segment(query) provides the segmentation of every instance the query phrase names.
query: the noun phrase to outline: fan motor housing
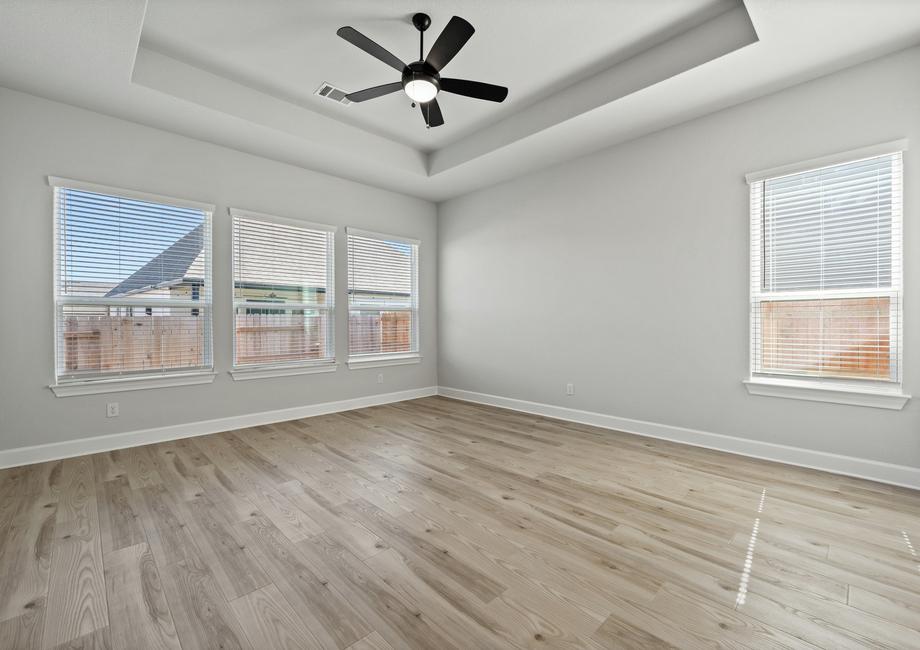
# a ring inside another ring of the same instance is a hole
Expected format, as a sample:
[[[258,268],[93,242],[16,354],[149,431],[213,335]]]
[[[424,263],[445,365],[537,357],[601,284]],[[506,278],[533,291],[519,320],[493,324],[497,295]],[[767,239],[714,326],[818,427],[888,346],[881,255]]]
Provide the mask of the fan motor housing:
[[[402,75],[402,84],[404,89],[409,82],[414,81],[426,81],[434,85],[440,92],[440,76],[436,70],[430,65],[423,61],[416,61],[406,65]]]

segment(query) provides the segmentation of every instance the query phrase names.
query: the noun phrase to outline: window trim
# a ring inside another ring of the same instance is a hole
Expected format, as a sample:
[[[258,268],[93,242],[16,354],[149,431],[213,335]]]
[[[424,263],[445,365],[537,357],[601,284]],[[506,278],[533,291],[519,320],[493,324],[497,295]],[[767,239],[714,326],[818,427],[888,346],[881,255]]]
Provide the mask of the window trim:
[[[901,410],[911,398],[910,394],[903,393],[899,384],[874,387],[861,383],[853,383],[836,381],[766,377],[762,376],[755,376],[742,381],[750,395],[776,397],[896,410]]]
[[[745,179],[748,185],[774,178],[816,170],[825,167],[886,155],[907,151],[909,147],[909,140],[904,138],[836,153],[807,160],[801,162],[782,165],[746,174]]]
[[[51,384],[49,387],[57,397],[66,397],[150,389],[202,384],[209,384],[213,382],[216,375],[212,370],[202,372],[185,372],[163,373],[157,376],[145,376],[97,379],[91,380],[72,381]]]
[[[346,229],[346,235],[351,235],[368,238],[404,243],[421,247],[421,240],[412,238],[373,231],[360,229],[349,226]]]
[[[231,207],[228,207],[228,213],[231,218],[239,217],[267,221],[289,226],[324,231],[334,233],[338,232],[338,226],[278,216],[276,215]]]
[[[391,353],[364,355],[358,355],[350,357],[347,362],[349,369],[356,369],[415,364],[420,363],[422,359],[422,355],[416,352],[410,353],[393,352]]]
[[[78,190],[96,193],[119,196],[135,200],[159,203],[204,211],[213,215],[216,209],[216,205],[187,199],[133,190],[55,176],[47,176],[47,183],[53,188],[61,188]]]
[[[215,378],[213,328],[214,315],[213,290],[213,219],[217,205],[189,199],[129,189],[52,175],[47,175],[46,181],[53,191],[53,212],[52,298],[51,302],[52,328],[53,382],[47,386],[58,397],[76,396],[166,387],[212,383]],[[176,370],[159,370],[143,373],[105,376],[96,378],[83,378],[59,379],[57,363],[59,342],[57,314],[58,306],[66,304],[101,304],[110,305],[113,301],[94,296],[80,297],[59,295],[60,254],[59,221],[57,194],[60,189],[71,189],[198,210],[206,213],[210,235],[207,274],[205,280],[208,302],[169,299],[149,300],[140,299],[129,302],[131,306],[170,307],[184,307],[206,309],[209,316],[204,346],[207,364],[201,367]]]
[[[275,364],[245,366],[231,369],[228,373],[236,381],[243,381],[257,379],[336,372],[339,364],[334,360],[317,362],[305,363],[291,363],[287,365]]]
[[[898,254],[901,266],[901,285],[899,289],[874,289],[865,291],[867,296],[891,295],[899,298],[898,309],[901,315],[898,319],[898,325],[901,329],[898,339],[898,377],[896,381],[882,382],[854,379],[755,373],[753,314],[755,301],[753,264],[755,243],[763,246],[761,238],[755,239],[754,232],[749,232],[749,267],[748,271],[749,289],[749,374],[742,382],[750,395],[777,397],[898,410],[902,409],[912,396],[903,392],[904,372],[903,341],[903,302],[905,294],[903,268],[903,235],[900,239]],[[906,138],[890,141],[750,173],[744,176],[749,186],[776,178],[876,157],[906,152],[910,143]],[[804,299],[807,292],[784,292],[780,294],[760,293],[755,297],[782,300]],[[901,228],[903,232],[903,166],[902,162]],[[748,218],[749,224],[753,228],[753,206],[749,203]],[[861,290],[839,291],[848,297]],[[825,293],[835,294],[833,290]]]
[[[334,372],[338,369],[335,332],[336,326],[336,302],[335,298],[336,260],[335,251],[338,226],[290,218],[244,209],[229,207],[227,211],[231,219],[230,279],[231,355],[231,368],[228,372],[235,381],[243,381],[257,379]],[[318,309],[328,312],[329,323],[328,329],[332,336],[331,343],[332,357],[328,359],[295,361],[261,364],[237,364],[236,335],[236,311],[239,307],[250,305],[256,308],[272,304],[283,304],[285,309],[317,309],[316,305],[293,303],[237,302],[235,285],[233,240],[234,236],[233,219],[238,217],[280,224],[304,229],[321,231],[333,234],[330,249],[333,258],[327,261],[327,279],[329,284],[325,294],[332,302]]]
[[[349,348],[346,362],[350,370],[421,363],[420,315],[419,276],[421,240],[397,235],[393,235],[351,227],[346,229],[346,308],[348,315],[347,327]],[[402,243],[414,246],[414,267],[412,268],[411,291],[413,306],[379,304],[373,307],[359,307],[355,311],[407,311],[414,315],[410,341],[414,349],[406,352],[351,354],[350,315],[352,309],[350,279],[350,260],[348,254],[348,236],[353,236]]]

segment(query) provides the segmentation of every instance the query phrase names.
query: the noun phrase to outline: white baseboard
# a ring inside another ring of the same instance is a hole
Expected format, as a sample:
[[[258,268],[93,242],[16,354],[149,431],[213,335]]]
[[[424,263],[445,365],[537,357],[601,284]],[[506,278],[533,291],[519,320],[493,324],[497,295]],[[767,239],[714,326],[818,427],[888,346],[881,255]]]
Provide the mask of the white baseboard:
[[[441,386],[408,390],[290,408],[168,426],[0,451],[0,469],[196,436],[408,400],[439,394],[446,397],[585,424],[650,437],[855,477],[920,490],[920,468],[911,467],[759,441],[587,411],[463,390]]]
[[[36,463],[190,437],[350,410],[429,396],[437,394],[437,387],[427,387],[296,407],[135,431],[18,448],[0,451],[0,469]]]
[[[585,424],[655,438],[767,460],[920,490],[920,468],[900,465],[730,436],[681,427],[619,417],[605,414],[498,396],[441,386],[437,394],[446,397]]]

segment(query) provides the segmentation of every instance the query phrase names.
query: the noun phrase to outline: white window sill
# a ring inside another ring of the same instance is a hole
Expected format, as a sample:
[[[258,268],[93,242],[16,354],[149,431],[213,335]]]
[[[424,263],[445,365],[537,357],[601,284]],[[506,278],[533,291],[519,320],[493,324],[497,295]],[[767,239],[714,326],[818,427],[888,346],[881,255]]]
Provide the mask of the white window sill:
[[[338,369],[338,364],[330,362],[305,365],[280,366],[242,367],[231,369],[229,373],[235,381],[242,381],[255,379],[279,377],[334,372]]]
[[[900,385],[874,387],[870,386],[849,384],[844,382],[795,380],[796,379],[756,377],[742,381],[751,395],[788,398],[897,410],[901,410],[912,396],[902,393]]]
[[[348,358],[347,362],[349,369],[355,369],[414,364],[420,363],[422,356],[416,352],[409,354],[390,354]]]
[[[160,388],[213,383],[215,376],[215,372],[180,373],[151,376],[115,378],[57,383],[49,386],[57,397],[66,397]]]

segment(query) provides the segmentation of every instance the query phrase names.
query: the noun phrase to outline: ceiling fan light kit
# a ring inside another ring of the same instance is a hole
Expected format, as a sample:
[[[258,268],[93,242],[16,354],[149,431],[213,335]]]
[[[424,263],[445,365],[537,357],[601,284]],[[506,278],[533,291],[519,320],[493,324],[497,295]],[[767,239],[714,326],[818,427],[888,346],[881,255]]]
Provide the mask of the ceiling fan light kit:
[[[425,63],[415,62],[409,64],[405,72],[403,73],[402,82],[405,93],[415,102],[424,103],[434,100],[440,89],[437,73],[425,69]]]
[[[454,15],[440,34],[426,57],[424,55],[424,33],[432,23],[430,17],[423,13],[416,13],[411,20],[419,33],[419,60],[406,64],[380,45],[349,26],[340,28],[337,33],[340,37],[401,72],[401,81],[381,85],[348,94],[346,98],[353,102],[361,102],[403,90],[411,100],[419,105],[427,126],[434,127],[445,124],[436,96],[442,91],[488,101],[501,102],[506,98],[508,91],[505,87],[474,81],[441,77],[440,72],[460,50],[474,33],[474,28],[464,19]]]

